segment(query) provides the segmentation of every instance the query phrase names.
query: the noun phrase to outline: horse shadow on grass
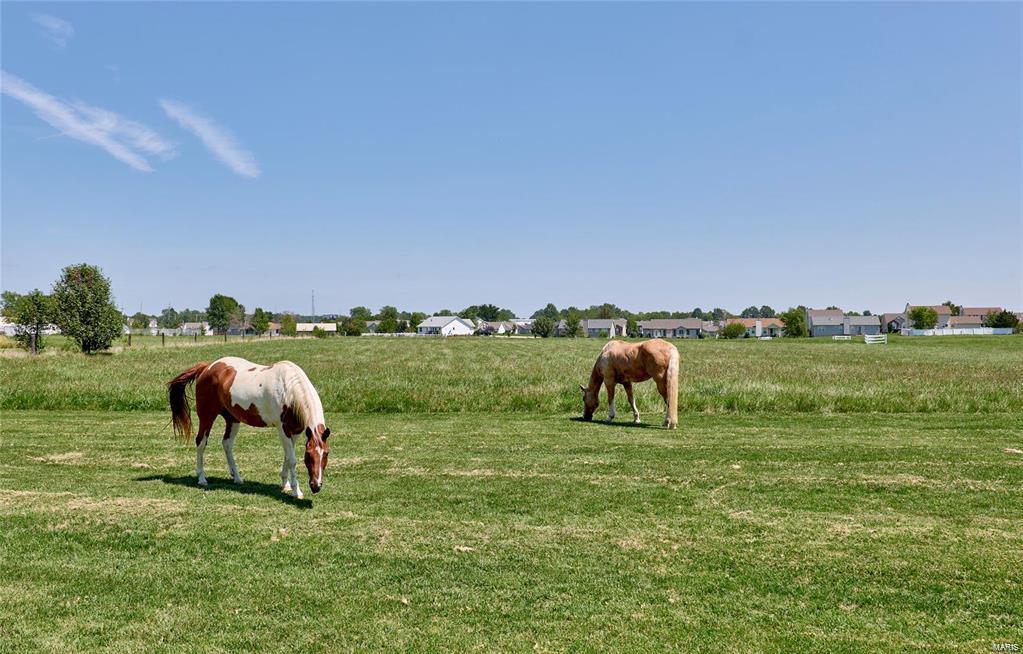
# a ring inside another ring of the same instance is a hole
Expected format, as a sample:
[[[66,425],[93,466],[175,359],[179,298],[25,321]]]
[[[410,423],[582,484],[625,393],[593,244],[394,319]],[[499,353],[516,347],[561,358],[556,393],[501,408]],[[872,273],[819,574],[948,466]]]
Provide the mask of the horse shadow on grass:
[[[587,423],[607,427],[615,427],[638,428],[644,429],[651,428],[657,428],[655,425],[647,423],[635,423],[631,421],[622,421],[608,422],[605,420],[595,418],[589,422],[580,416],[574,416],[569,419],[574,422]]]
[[[136,478],[135,481],[141,482],[156,481],[206,491],[231,491],[245,495],[261,495],[301,509],[310,509],[313,502],[309,499],[297,499],[283,492],[279,486],[260,482],[246,481],[240,485],[234,483],[232,479],[224,477],[207,477],[208,485],[204,488],[198,486],[194,475],[181,476],[165,475],[151,475]]]

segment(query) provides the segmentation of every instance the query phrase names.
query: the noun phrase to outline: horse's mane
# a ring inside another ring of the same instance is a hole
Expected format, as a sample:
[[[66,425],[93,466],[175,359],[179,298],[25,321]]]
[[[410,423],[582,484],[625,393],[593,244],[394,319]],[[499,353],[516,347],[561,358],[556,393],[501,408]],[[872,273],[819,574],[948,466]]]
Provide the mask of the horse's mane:
[[[292,364],[295,368],[287,386],[286,401],[301,421],[303,426],[313,425],[313,421],[318,419],[316,408],[313,399],[314,390],[312,390],[311,383],[299,367]]]

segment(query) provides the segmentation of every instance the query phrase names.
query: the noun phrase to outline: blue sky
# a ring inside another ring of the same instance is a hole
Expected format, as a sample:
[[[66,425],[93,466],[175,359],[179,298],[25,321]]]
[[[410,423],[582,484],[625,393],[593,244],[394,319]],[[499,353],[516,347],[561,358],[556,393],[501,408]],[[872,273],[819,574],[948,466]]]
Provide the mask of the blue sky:
[[[2,4],[2,287],[15,290],[49,287],[64,265],[81,261],[99,264],[112,279],[118,304],[128,311],[204,305],[213,292],[229,293],[247,306],[307,311],[312,288],[321,312],[387,304],[424,312],[491,301],[526,315],[547,303],[582,306],[609,301],[634,310],[837,304],[847,309],[900,310],[906,301],[1023,307],[1023,220],[1021,216],[1021,4],[641,3],[374,4],[6,3]]]

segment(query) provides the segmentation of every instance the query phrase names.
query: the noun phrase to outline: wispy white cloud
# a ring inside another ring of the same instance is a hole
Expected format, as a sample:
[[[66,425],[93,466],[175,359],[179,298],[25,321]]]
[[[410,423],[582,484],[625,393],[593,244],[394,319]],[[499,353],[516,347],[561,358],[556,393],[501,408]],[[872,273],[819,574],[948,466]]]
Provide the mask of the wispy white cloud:
[[[73,25],[67,21],[51,15],[42,13],[34,13],[30,15],[34,22],[41,27],[43,36],[61,48],[65,47],[75,32]]]
[[[191,107],[173,100],[161,99],[160,104],[169,117],[176,121],[185,129],[196,135],[216,158],[237,174],[250,177],[258,177],[261,172],[253,154],[241,146],[229,131],[212,120],[194,111]]]
[[[117,159],[140,171],[151,172],[152,168],[143,155],[154,155],[165,159],[176,155],[176,146],[145,125],[129,120],[111,111],[79,102],[69,103],[42,91],[16,76],[0,70],[0,92],[22,102],[33,110],[37,116],[66,136],[100,147]]]

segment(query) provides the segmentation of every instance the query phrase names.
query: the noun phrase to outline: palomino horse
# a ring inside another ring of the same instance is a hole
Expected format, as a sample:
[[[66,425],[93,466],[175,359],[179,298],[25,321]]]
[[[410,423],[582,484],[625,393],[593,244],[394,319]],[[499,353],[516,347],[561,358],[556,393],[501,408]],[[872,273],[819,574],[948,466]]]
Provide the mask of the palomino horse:
[[[631,384],[653,378],[667,406],[664,423],[669,429],[676,429],[678,420],[677,415],[679,356],[676,346],[660,339],[654,339],[637,344],[620,341],[610,341],[604,346],[593,367],[588,387],[579,386],[584,393],[584,420],[591,420],[599,405],[599,392],[602,384],[606,387],[608,400],[608,422],[614,421],[615,413],[614,395],[616,384],[623,384],[633,413],[635,423],[639,423],[639,414]]]
[[[204,451],[214,422],[219,414],[226,422],[223,445],[229,471],[236,485],[243,483],[234,459],[233,446],[241,423],[255,427],[276,426],[285,456],[281,471],[282,489],[297,498],[303,497],[296,474],[296,445],[294,437],[304,432],[306,437],[304,461],[308,471],[310,488],[314,494],[320,490],[329,453],[327,442],[331,431],[325,427],[324,413],[319,396],[304,371],[294,363],[282,361],[266,366],[253,363],[239,357],[224,357],[210,364],[202,362],[185,371],[168,383],[170,405],[175,432],[187,440],[191,438],[192,424],[186,389],[189,384],[195,383],[196,410],[199,420],[196,442],[196,469],[199,486],[207,486],[203,461]]]

